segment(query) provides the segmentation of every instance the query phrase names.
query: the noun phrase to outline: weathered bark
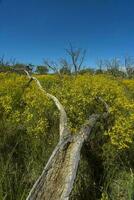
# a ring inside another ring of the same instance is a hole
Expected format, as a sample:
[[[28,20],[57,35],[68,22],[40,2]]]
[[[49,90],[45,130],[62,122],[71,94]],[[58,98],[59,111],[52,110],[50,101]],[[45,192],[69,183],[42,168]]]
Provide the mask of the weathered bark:
[[[29,73],[25,70],[25,72],[30,80],[30,82],[33,80],[36,82],[40,90],[44,93],[45,93],[45,95],[49,97],[49,98],[53,100],[58,109],[60,113],[60,119],[59,128],[60,136],[60,140],[64,137],[66,137],[66,135],[69,135],[69,131],[67,125],[67,116],[63,106],[56,97],[51,94],[47,93],[43,88],[40,83],[38,79],[34,77],[31,77]]]
[[[69,130],[67,126],[67,116],[63,106],[61,104],[56,97],[52,95],[45,92],[40,83],[35,77],[32,77],[26,72],[30,80],[35,80],[40,89],[50,98],[54,101],[56,105],[60,112],[60,128],[59,126],[60,137],[59,142],[55,148],[42,173],[34,185],[27,198],[27,200],[68,200],[71,193],[76,176],[77,171],[80,158],[81,149],[83,145],[84,141],[86,141],[100,115],[98,114],[94,114],[89,117],[89,118],[78,133],[74,135],[71,135]],[[104,118],[107,114],[108,113],[104,113]],[[107,111],[107,105],[104,104],[106,108]]]
[[[72,190],[74,181],[76,176],[78,165],[80,158],[80,154],[82,146],[84,142],[87,138],[91,131],[95,123],[99,116],[100,115],[92,115],[86,125],[84,125],[80,132],[76,135],[74,136],[70,136],[62,141],[59,142],[52,154],[42,174],[39,178],[35,184],[28,197],[27,200],[58,200],[65,200],[69,199],[69,196]]]

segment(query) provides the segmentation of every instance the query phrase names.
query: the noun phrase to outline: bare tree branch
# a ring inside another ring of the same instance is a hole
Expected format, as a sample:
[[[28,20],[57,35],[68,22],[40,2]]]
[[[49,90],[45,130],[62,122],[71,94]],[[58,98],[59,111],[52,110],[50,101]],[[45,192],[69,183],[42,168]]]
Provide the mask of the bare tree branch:
[[[104,66],[104,61],[101,59],[97,59],[96,63],[99,70],[102,71]]]
[[[25,71],[25,72],[30,80],[34,80],[38,86],[41,91],[51,99],[53,100],[57,107],[60,112],[60,138],[59,142],[55,148],[44,169],[42,173],[35,183],[28,196],[26,200],[49,200],[47,199],[56,200],[69,200],[70,195],[74,184],[77,172],[80,159],[81,150],[84,143],[88,138],[91,133],[91,132],[97,121],[102,115],[98,114],[94,114],[90,116],[88,120],[87,120],[78,133],[74,135],[69,132],[67,125],[67,116],[65,111],[62,105],[56,97],[46,92],[41,85],[39,81],[35,77],[31,77],[27,71]],[[103,114],[108,112],[108,106],[103,99],[99,97],[98,99],[104,104],[106,110]]]
[[[29,71],[24,70],[28,77],[30,79],[34,80],[37,84],[40,90],[51,99],[53,100],[58,109],[60,113],[60,123],[59,127],[60,131],[60,138],[62,141],[62,138],[67,136],[69,133],[69,131],[67,127],[67,116],[65,110],[63,106],[56,97],[51,94],[47,93],[43,88],[40,83],[38,79],[34,77],[30,76],[31,75],[27,72]]]
[[[127,77],[131,78],[132,77],[134,76],[134,58],[129,56],[125,56],[125,60],[124,63]]]
[[[67,49],[66,50],[67,54],[70,56],[74,70],[76,74],[80,71],[85,58],[86,52],[86,50],[82,50],[81,48],[75,49],[74,50],[71,43],[68,45],[71,46]]]
[[[48,60],[44,60],[44,64],[55,73],[57,73],[61,78],[60,69],[57,63],[53,61]]]
[[[71,69],[71,67],[69,63],[65,58],[61,58],[59,62],[60,62],[61,68],[65,67],[69,69],[70,71]]]
[[[27,198],[27,200],[42,200],[46,199],[57,200],[69,200],[69,197],[73,188],[74,180],[75,182],[76,174],[78,169],[78,165],[80,160],[81,149],[84,143],[87,139],[91,132],[96,122],[100,115],[94,114],[89,117],[90,118],[86,122],[82,127],[79,133],[75,135],[72,135],[68,138],[59,143],[58,144],[52,154],[48,162],[41,175],[34,185]]]

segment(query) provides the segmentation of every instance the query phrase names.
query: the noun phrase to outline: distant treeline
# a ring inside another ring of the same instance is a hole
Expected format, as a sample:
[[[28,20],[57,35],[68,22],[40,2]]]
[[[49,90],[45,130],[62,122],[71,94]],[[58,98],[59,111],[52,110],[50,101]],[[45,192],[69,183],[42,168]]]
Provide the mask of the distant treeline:
[[[70,45],[69,43],[69,47],[67,50],[66,48],[67,58],[61,58],[57,61],[47,60],[49,59],[44,59],[42,65],[24,64],[25,63],[16,62],[15,59],[10,59],[10,61],[5,61],[4,56],[0,57],[0,72],[8,72],[6,71],[14,72],[23,73],[24,70],[26,70],[30,73],[42,74],[46,74],[50,73],[53,74],[57,74],[61,77],[63,74],[72,75],[83,74],[87,73],[96,74],[106,73],[121,77],[134,78],[134,58],[126,55],[122,61],[116,57],[113,58],[108,60],[109,59],[98,59],[96,63],[96,66],[92,67],[93,66],[85,66],[84,63],[85,58],[86,54],[86,50],[79,48],[73,48],[71,43]]]

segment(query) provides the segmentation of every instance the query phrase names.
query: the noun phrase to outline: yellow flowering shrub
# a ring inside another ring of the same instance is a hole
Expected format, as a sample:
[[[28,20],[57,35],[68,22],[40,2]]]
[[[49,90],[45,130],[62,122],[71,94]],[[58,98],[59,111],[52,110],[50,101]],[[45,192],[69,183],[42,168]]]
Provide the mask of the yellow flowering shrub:
[[[58,140],[59,118],[59,113],[55,105],[38,87],[34,81],[27,87],[29,80],[26,76],[7,73],[8,74],[0,73],[0,135],[1,139],[0,144],[0,157],[5,159],[0,160],[3,164],[0,168],[0,178],[4,174],[5,179],[0,179],[3,185],[0,189],[0,199],[4,198],[11,185],[13,185],[14,177],[16,177],[14,193],[9,192],[6,198],[13,200],[25,199],[28,191],[29,185],[31,186],[41,171]],[[129,147],[133,144],[134,132],[134,80],[119,80],[117,78],[107,75],[88,75],[71,76],[65,76],[60,79],[57,75],[35,75],[40,81],[44,89],[58,98],[63,105],[67,113],[69,126],[72,133],[77,134],[82,124],[88,119],[91,114],[96,113],[102,114],[105,110],[105,105],[96,97],[100,97],[109,105],[109,115],[107,120],[100,119],[97,123],[96,128],[92,131],[96,134],[93,140],[97,147],[95,150],[100,155],[104,165],[108,168],[111,159],[112,166],[115,161],[118,161],[117,155],[129,151]],[[104,192],[101,199],[108,199],[107,194]],[[11,177],[10,184],[7,172],[8,171]],[[18,174],[12,174],[13,171]],[[21,196],[24,191],[24,197]],[[12,159],[10,155],[12,151]],[[17,191],[21,191],[18,194]]]
[[[105,133],[107,135],[111,138],[111,143],[116,146],[120,149],[125,148],[132,142],[133,134],[133,126],[134,104],[133,99],[127,94],[126,89],[122,83],[116,79],[110,76],[102,75],[85,75],[83,76],[78,76],[77,78],[71,77],[66,77],[61,81],[57,79],[57,84],[53,84],[48,88],[45,86],[46,80],[40,79],[44,88],[48,89],[50,93],[54,94],[63,104],[67,113],[70,126],[73,132],[77,132],[80,127],[84,122],[92,113],[100,113],[104,112],[104,105],[100,102],[96,101],[96,97],[102,97],[108,105],[111,118],[111,125]]]

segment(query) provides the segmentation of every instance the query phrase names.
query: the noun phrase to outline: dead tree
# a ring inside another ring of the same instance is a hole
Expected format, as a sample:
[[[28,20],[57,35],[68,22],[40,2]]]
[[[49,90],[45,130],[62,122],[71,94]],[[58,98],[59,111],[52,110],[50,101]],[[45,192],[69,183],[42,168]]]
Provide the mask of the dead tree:
[[[127,77],[130,78],[134,77],[134,58],[129,56],[125,56],[125,58],[124,63]]]
[[[72,62],[72,66],[74,70],[75,74],[76,74],[81,70],[82,66],[83,63],[85,58],[86,52],[87,51],[80,48],[76,49],[73,48],[71,43],[70,42],[69,47],[70,48],[66,49],[67,54],[70,56]]]
[[[71,64],[67,61],[68,60],[64,58],[60,58],[59,62],[60,68],[60,73],[63,74],[71,74]]]
[[[58,61],[60,62],[56,62],[48,60],[44,60],[45,67],[46,65],[47,67],[47,68],[51,70],[56,74],[59,74],[57,75],[61,78],[63,74],[71,74],[71,66],[65,58],[62,58]]]
[[[47,68],[51,70],[55,73],[59,75],[60,78],[61,76],[60,69],[58,64],[56,64],[58,63],[47,59],[43,61],[45,62],[44,63]]]
[[[104,61],[101,59],[97,59],[96,64],[99,71],[102,72],[104,69],[103,70],[104,66]]]
[[[59,136],[59,141],[47,163],[42,173],[35,183],[29,194],[27,198],[27,200],[69,200],[73,186],[76,176],[80,159],[80,155],[82,147],[84,143],[88,138],[92,131],[92,130],[96,123],[99,118],[102,117],[106,118],[108,114],[108,109],[109,109],[106,103],[100,98],[97,99],[100,101],[104,104],[105,110],[103,114],[92,114],[83,125],[78,133],[74,135],[71,132],[68,127],[67,120],[67,115],[63,106],[56,97],[46,92],[42,87],[40,83],[35,77],[31,77],[27,71],[25,71],[27,74],[29,78],[30,82],[34,80],[37,84],[40,90],[51,99],[53,100],[58,109],[60,113],[59,133],[60,137]]]

